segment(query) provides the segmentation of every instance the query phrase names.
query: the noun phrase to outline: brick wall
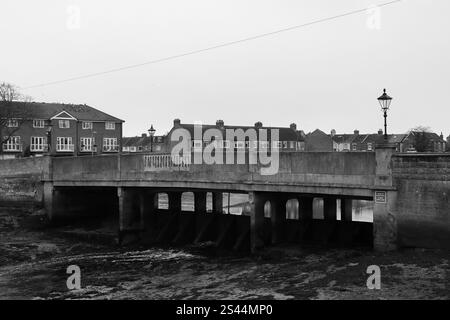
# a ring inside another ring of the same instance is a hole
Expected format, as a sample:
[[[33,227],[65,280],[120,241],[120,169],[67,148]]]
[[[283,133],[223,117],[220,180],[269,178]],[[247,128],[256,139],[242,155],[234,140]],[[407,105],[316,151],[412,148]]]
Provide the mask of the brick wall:
[[[429,247],[443,247],[450,248],[450,154],[415,154],[413,155],[395,155],[392,159],[392,166],[393,182],[397,190],[397,197],[396,208],[398,223],[398,238],[400,246]]]

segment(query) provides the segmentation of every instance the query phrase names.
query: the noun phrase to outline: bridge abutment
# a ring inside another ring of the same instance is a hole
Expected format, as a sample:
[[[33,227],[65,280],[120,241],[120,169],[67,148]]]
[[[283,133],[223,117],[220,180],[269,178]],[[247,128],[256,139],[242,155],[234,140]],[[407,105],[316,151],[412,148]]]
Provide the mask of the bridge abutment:
[[[391,167],[391,159],[396,149],[396,146],[391,144],[385,143],[376,146],[376,171],[374,197],[373,222],[373,237],[374,249],[380,251],[388,251],[397,249],[397,217],[395,213],[395,207],[397,196],[397,191],[393,190],[393,185]]]

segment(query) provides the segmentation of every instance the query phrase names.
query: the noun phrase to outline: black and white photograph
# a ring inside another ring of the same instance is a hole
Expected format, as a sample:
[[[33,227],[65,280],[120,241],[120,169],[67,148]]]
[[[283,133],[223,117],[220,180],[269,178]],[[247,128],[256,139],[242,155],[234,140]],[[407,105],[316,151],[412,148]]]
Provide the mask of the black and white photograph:
[[[296,307],[308,300],[450,300],[450,147],[450,2],[445,0],[151,0],[0,0],[0,300],[144,300],[156,307],[163,304],[160,316],[182,318],[232,318],[281,316],[282,305]]]

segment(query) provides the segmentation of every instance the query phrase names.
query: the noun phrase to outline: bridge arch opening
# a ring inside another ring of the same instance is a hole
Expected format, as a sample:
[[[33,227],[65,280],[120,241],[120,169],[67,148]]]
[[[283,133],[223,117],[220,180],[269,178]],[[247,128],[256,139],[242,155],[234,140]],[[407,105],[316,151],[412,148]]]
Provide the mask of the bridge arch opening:
[[[181,202],[182,212],[184,211],[193,212],[195,211],[194,204],[194,193],[192,192],[183,192],[181,198]]]
[[[291,199],[286,202],[286,219],[293,220],[299,220],[299,203],[298,199]]]
[[[264,217],[267,218],[271,218],[272,214],[272,205],[270,201],[269,200],[265,202],[264,207]]]
[[[322,220],[324,220],[324,199],[322,198],[314,198],[313,201],[313,219]]]
[[[168,210],[169,208],[169,198],[167,193],[158,193],[157,196],[157,209],[162,210]]]

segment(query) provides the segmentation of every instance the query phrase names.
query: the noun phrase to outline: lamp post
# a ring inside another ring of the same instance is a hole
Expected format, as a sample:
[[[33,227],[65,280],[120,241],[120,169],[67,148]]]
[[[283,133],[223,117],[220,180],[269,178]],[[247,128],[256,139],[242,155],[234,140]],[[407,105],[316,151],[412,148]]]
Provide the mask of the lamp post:
[[[51,153],[52,136],[52,124],[49,124],[47,130],[46,129],[47,143],[47,152],[49,156]]]
[[[150,129],[148,129],[148,131],[151,141],[151,145],[150,148],[151,146],[150,152],[153,152],[153,138],[155,134],[156,130],[154,128],[152,124]]]
[[[392,99],[393,98],[386,94],[386,88],[385,90],[384,88],[383,93],[378,99],[380,105],[384,115],[384,138],[387,142],[387,112],[390,106]]]

